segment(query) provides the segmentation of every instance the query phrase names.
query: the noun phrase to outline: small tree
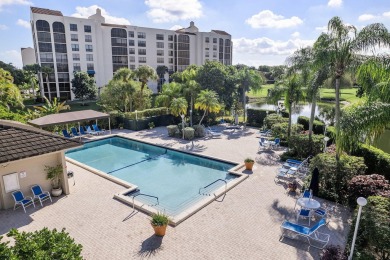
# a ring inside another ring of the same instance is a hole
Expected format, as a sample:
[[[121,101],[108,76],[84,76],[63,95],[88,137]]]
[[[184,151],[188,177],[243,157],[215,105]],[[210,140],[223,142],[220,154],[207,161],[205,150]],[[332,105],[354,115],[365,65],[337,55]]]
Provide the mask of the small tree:
[[[204,113],[199,123],[200,126],[207,112],[219,112],[221,108],[221,107],[218,101],[218,95],[215,91],[209,90],[202,90],[196,100],[195,107],[197,109],[204,110]]]
[[[75,97],[81,99],[83,107],[85,105],[84,100],[88,99],[92,99],[96,97],[97,93],[97,87],[96,87],[94,78],[90,77],[86,72],[74,72],[74,77],[71,82],[72,84],[72,90],[75,95]]]
[[[188,106],[188,104],[185,98],[181,97],[179,98],[174,98],[172,101],[170,106],[171,112],[174,116],[181,116],[182,118],[182,126],[183,140],[184,138],[184,127],[185,129],[184,117],[186,114]]]

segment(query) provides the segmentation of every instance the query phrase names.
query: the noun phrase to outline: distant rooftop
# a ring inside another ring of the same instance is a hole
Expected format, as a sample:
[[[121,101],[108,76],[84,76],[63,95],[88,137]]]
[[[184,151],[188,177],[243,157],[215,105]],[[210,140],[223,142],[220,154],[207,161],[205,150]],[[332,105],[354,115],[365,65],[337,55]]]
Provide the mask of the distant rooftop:
[[[225,35],[231,36],[230,35],[230,34],[224,31],[220,30],[212,30],[212,32],[214,32],[218,34]]]
[[[34,13],[41,14],[51,15],[58,16],[63,16],[62,12],[55,10],[48,9],[35,7],[31,7],[31,11]]]

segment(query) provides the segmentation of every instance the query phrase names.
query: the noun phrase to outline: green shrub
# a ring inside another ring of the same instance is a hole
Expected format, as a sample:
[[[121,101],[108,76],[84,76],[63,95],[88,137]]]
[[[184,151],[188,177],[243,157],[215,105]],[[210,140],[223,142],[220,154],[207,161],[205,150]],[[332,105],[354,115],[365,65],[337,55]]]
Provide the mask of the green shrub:
[[[194,136],[197,137],[204,137],[206,134],[205,128],[201,125],[193,125],[193,127],[192,127],[195,131]]]
[[[371,175],[361,175],[353,177],[348,183],[349,187],[349,205],[355,207],[356,205],[356,198],[361,197],[377,196],[390,197],[390,186],[389,181],[385,179],[384,175],[373,174]]]
[[[326,133],[325,135],[330,138],[329,139],[328,144],[331,144],[335,142],[336,136],[336,130],[334,126],[329,126],[327,127],[326,128]]]
[[[265,125],[267,129],[271,129],[274,124],[283,123],[288,123],[288,118],[284,118],[281,116],[277,114],[270,114],[272,115],[268,115],[264,120],[264,125]]]
[[[324,134],[325,128],[325,124],[322,122],[318,120],[314,120],[313,123],[313,133],[316,134]],[[304,129],[305,130],[309,130],[309,128],[310,118],[305,116],[299,116],[297,122],[299,124],[303,125]]]
[[[324,136],[322,135],[312,135],[312,142],[310,145],[309,139],[309,135],[305,134],[300,134],[296,135],[291,135],[288,141],[288,145],[290,149],[290,153],[296,158],[303,159],[307,158],[310,154],[314,156],[320,153],[323,149],[324,142],[323,140]]]
[[[19,233],[17,229],[12,229],[7,235],[8,237],[12,237],[15,241],[14,245],[10,247],[9,242],[0,242],[0,259],[55,259],[62,260],[75,259],[82,259],[81,253],[82,249],[82,245],[74,243],[74,241],[64,229],[59,233],[56,229],[50,230],[47,228],[42,228],[44,229],[32,232],[25,232]]]
[[[309,117],[303,116],[299,116],[297,120],[297,123],[303,125],[305,131],[309,129]]]
[[[273,110],[269,110],[255,109],[247,109],[247,120],[248,124],[254,126],[259,127],[263,126],[263,122],[267,115],[267,113],[268,111],[268,114],[272,114],[277,113]]]
[[[372,196],[367,198],[367,205],[362,208],[362,213],[358,230],[355,247],[353,259],[362,260],[375,259],[385,260],[389,259],[390,253],[390,223],[389,219],[390,213],[390,198],[380,197],[382,196]],[[349,234],[347,248],[350,248],[351,242],[353,237],[354,229],[351,228]],[[357,213],[356,209],[354,219],[352,225],[353,228],[356,223]]]
[[[319,185],[320,183],[319,197],[345,204],[347,204],[348,200],[348,182],[355,176],[364,174],[367,168],[364,162],[364,158],[352,156],[345,155],[341,155],[338,167],[337,166],[336,159],[334,155],[325,153],[321,153],[316,156],[311,160],[310,167],[311,172],[316,166],[320,172]]]
[[[167,125],[168,135],[168,136],[172,136],[170,137],[177,135],[175,134],[179,132],[178,126],[176,125],[169,125],[168,127]]]
[[[184,127],[184,138],[188,140],[192,140],[194,138],[194,134],[195,132],[194,128],[190,127],[186,127],[185,129]]]
[[[337,246],[330,244],[332,245],[327,245],[322,251],[320,254],[320,260],[347,260],[347,256],[343,253],[343,249],[339,246]]]
[[[168,108],[164,107],[159,107],[157,108],[147,109],[135,112],[131,112],[123,113],[124,118],[133,120],[135,119],[139,119],[146,118],[154,116],[165,115],[169,114],[169,112]]]
[[[273,136],[285,140],[287,139],[288,129],[288,123],[276,123],[278,124],[274,124],[271,128]],[[292,124],[291,129],[291,135],[294,135],[300,133],[303,129],[302,125],[298,124]]]
[[[10,111],[6,108],[1,105],[0,106],[0,119],[6,120],[10,120],[17,121],[24,123],[26,122],[25,117],[22,115],[20,114],[23,112],[19,111],[19,113],[15,113],[11,111]]]
[[[353,152],[353,155],[360,156],[364,157],[365,164],[367,165],[368,169],[366,173],[368,174],[377,173],[383,175],[384,175],[387,180],[390,180],[390,154],[386,153],[381,150],[374,147],[367,145],[363,144],[359,146],[357,150]]]

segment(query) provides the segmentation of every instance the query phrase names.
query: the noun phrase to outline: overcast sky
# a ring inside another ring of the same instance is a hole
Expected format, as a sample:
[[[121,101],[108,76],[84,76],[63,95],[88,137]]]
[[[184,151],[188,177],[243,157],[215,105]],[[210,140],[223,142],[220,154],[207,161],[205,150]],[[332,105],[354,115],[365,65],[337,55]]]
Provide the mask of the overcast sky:
[[[29,22],[30,16],[30,6],[59,10],[66,16],[87,17],[95,12],[96,7],[100,7],[107,22],[165,29],[188,27],[190,21],[194,21],[196,26],[202,31],[208,32],[213,29],[224,30],[231,34],[233,39],[233,64],[241,63],[254,66],[263,65],[275,65],[284,64],[286,57],[298,48],[312,44],[322,31],[326,30],[327,23],[333,16],[340,16],[344,22],[355,25],[359,29],[370,23],[379,22],[383,23],[390,29],[390,0],[279,0],[275,1],[253,0],[114,0],[107,1],[73,0],[56,1],[32,0],[0,0],[0,60],[21,67],[20,47],[33,47]]]

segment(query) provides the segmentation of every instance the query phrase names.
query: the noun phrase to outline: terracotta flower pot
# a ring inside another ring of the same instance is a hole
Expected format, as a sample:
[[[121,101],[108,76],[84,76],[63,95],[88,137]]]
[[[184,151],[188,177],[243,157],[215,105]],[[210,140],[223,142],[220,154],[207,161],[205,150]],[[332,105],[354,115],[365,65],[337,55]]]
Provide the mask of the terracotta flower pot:
[[[246,171],[247,170],[251,170],[251,172],[254,164],[254,162],[245,162]]]
[[[164,236],[166,232],[167,225],[162,226],[158,226],[152,225],[153,229],[154,227],[155,235],[158,236]]]

